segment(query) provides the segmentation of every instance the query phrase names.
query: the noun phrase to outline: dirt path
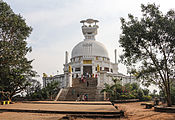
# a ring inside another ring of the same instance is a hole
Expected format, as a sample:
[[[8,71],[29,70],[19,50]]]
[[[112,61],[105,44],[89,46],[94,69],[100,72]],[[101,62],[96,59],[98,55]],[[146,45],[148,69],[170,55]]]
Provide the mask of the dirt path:
[[[138,102],[134,103],[127,103],[117,104],[118,108],[123,110],[126,111],[125,116],[126,114],[126,118],[121,118],[121,120],[175,120],[175,113],[170,113],[156,112],[155,113],[154,108],[150,109],[145,109],[145,106],[141,106],[141,104],[140,106],[141,102]]]

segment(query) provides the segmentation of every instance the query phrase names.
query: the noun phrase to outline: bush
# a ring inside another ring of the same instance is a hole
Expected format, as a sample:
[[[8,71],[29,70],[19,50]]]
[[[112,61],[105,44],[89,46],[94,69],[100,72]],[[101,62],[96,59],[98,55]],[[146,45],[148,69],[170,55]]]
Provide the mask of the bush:
[[[143,100],[144,93],[143,93],[142,89],[138,89],[137,93],[137,97],[139,100]]]
[[[144,95],[142,100],[144,101],[148,101],[152,100],[152,97],[148,95]]]
[[[126,95],[120,95],[120,98],[123,99],[128,99],[128,96]]]
[[[171,90],[171,96],[172,104],[175,104],[175,85],[173,83]]]
[[[120,97],[119,98],[123,100],[126,99],[135,99],[136,97],[134,95],[130,94],[126,95],[120,95]]]
[[[128,98],[131,99],[135,99],[136,97],[134,95],[130,94],[128,94]]]

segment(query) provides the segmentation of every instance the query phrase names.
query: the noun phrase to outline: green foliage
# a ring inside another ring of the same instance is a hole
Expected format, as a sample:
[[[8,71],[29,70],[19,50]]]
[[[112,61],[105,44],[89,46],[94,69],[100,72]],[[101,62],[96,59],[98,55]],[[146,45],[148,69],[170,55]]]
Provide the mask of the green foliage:
[[[152,99],[152,97],[148,95],[144,95],[142,100],[145,101],[151,101]]]
[[[116,99],[120,98],[120,93],[121,95],[122,89],[121,80],[116,78],[117,79],[113,79],[114,84],[111,86],[112,90],[113,90],[112,99]]]
[[[54,99],[52,98],[55,97],[57,94],[59,90],[59,82],[55,81],[50,82],[52,83],[47,84],[46,88],[45,88],[48,94],[48,96],[50,99]]]
[[[148,96],[149,94],[149,89],[143,89],[143,91],[144,95]]]
[[[114,84],[110,85],[105,83],[105,88],[100,92],[104,92],[104,91],[108,93],[109,95],[110,93],[110,100],[118,100],[123,99],[121,100],[128,99],[139,99],[141,101],[146,101],[151,100],[151,98],[153,97],[149,96],[149,92],[146,91],[150,91],[145,89],[146,92],[145,93],[145,95],[143,91],[145,91],[138,86],[140,85],[136,83],[128,84],[130,83],[128,83],[123,86],[118,82],[115,81],[117,80],[113,80],[114,82]]]
[[[114,91],[113,90],[112,86],[110,86],[110,85],[105,83],[105,85],[104,83],[105,87],[101,92],[101,93],[106,92],[107,94],[107,98],[110,98],[111,100],[111,96],[112,96]]]
[[[33,94],[35,92],[39,92],[37,91],[41,90],[41,83],[38,81],[34,79],[29,79],[28,81],[29,85],[27,87],[25,91],[27,94],[28,95]]]
[[[138,70],[135,70],[137,74],[137,77],[142,80],[143,85],[149,86],[151,84],[159,85],[159,86],[165,93],[165,95],[167,99],[168,106],[171,106],[170,85],[171,87],[171,68],[172,70],[174,63],[175,65],[175,33],[175,11],[173,10],[168,11],[165,15],[159,10],[159,7],[154,4],[143,5],[142,3],[141,7],[142,17],[139,19],[130,14],[128,16],[129,21],[127,21],[123,18],[121,18],[122,27],[122,33],[119,41],[121,45],[122,48],[123,46],[123,55],[121,55],[121,60],[124,64],[129,65],[139,64],[139,66]]]
[[[130,83],[128,83],[124,85],[125,89],[129,92],[135,89],[133,87]]]
[[[126,95],[120,95],[120,99],[124,99],[122,100],[128,99],[128,96]]]
[[[143,93],[142,89],[138,89],[137,93],[137,97],[139,100],[143,100],[144,93]]]
[[[132,94],[128,94],[128,98],[131,99],[135,99],[137,97]]]
[[[30,76],[31,77],[35,76],[35,72],[31,70],[32,68],[31,64],[32,60],[31,61],[27,60],[26,55],[29,52],[31,52],[31,48],[26,46],[28,45],[27,44],[26,40],[32,30],[32,28],[27,26],[24,19],[23,19],[21,15],[18,15],[14,13],[10,7],[5,2],[1,1],[0,2],[0,91],[5,92],[9,92],[9,94],[8,98],[10,99],[16,94],[20,92],[25,89],[28,84],[27,80]]]
[[[171,96],[172,104],[175,104],[175,84],[173,84],[171,88]]]
[[[122,89],[122,85],[120,84],[121,80],[119,79],[112,79],[114,83],[113,85],[106,84],[105,82],[104,86],[105,84],[105,88],[101,91],[101,93],[106,92],[107,93],[107,97],[111,99],[117,99],[122,91],[121,87]]]
[[[102,90],[101,93],[104,92],[108,92],[106,93],[112,94],[113,90],[113,89],[110,85],[105,83],[104,86],[105,84],[105,89]]]
[[[38,89],[34,92],[30,94],[28,94],[26,98],[30,100],[47,100],[45,99],[49,100],[47,99],[52,100],[56,97],[56,96],[59,91],[59,84],[60,86],[59,82],[55,81],[50,82],[52,83],[48,83],[46,87],[42,89],[40,88]]]
[[[131,86],[132,86],[132,90],[138,90],[139,88],[139,87],[138,83],[132,83]]]
[[[131,94],[122,94],[121,96],[120,94],[120,99],[124,100],[129,99],[135,99],[137,97]]]
[[[158,91],[154,89],[152,93],[149,95],[153,98],[157,98],[161,95],[156,94],[157,92]],[[165,95],[164,94],[164,96],[165,96]]]

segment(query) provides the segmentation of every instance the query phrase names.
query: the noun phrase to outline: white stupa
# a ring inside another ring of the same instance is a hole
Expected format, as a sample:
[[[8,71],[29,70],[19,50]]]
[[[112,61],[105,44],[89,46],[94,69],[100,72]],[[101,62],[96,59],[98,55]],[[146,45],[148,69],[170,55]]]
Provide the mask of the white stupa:
[[[108,57],[108,52],[105,46],[101,43],[96,40],[95,37],[97,34],[97,30],[99,27],[97,24],[98,20],[90,19],[86,19],[88,20],[83,20],[79,22],[83,24],[82,27],[82,32],[84,36],[84,40],[83,40],[76,45],[75,46],[72,50],[71,55],[70,62],[68,62],[68,53],[66,50],[64,69],[64,74],[57,75],[52,77],[43,77],[43,84],[45,87],[49,81],[55,80],[59,81],[61,84],[60,88],[63,88],[59,94],[57,97],[58,99],[61,94],[62,91],[63,96],[66,96],[64,91],[76,90],[80,93],[77,94],[82,94],[83,92],[83,87],[80,91],[80,89],[83,85],[80,80],[83,78],[87,79],[88,84],[92,82],[93,82],[93,88],[90,92],[94,90],[94,93],[96,96],[97,97],[92,100],[102,100],[103,98],[100,92],[104,87],[105,83],[109,84],[113,84],[112,78],[118,78],[122,79],[125,83],[130,82],[131,82],[131,76],[129,82],[129,77],[122,74],[118,72],[117,54],[117,50],[113,50],[115,51],[114,53],[115,61],[113,64],[110,60],[109,55]],[[87,92],[87,90],[89,88],[85,88]],[[93,94],[93,93],[89,93],[89,94]],[[73,100],[73,96],[72,99],[69,100]]]
[[[71,58],[71,62],[65,64],[69,64],[72,68],[72,72],[73,76],[77,75],[77,73],[79,77],[80,75],[93,74],[97,74],[97,66],[100,66],[100,71],[104,71],[118,74],[118,70],[117,63],[111,63],[108,54],[108,52],[105,46],[101,43],[95,40],[95,35],[97,35],[97,30],[99,27],[95,24],[99,21],[91,19],[86,19],[88,20],[82,20],[81,23],[83,23],[82,30],[83,36],[84,34],[85,39],[77,44],[72,50]]]

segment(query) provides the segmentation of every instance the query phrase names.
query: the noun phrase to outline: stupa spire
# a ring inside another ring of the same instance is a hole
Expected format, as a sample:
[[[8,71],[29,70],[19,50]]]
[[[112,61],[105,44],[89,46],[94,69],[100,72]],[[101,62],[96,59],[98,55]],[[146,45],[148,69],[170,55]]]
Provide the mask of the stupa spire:
[[[85,38],[85,40],[95,40],[95,35],[97,35],[97,29],[99,28],[98,25],[95,24],[100,21],[92,19],[86,19],[88,20],[83,20],[79,22],[82,23],[83,23],[82,30],[83,34]]]

